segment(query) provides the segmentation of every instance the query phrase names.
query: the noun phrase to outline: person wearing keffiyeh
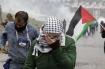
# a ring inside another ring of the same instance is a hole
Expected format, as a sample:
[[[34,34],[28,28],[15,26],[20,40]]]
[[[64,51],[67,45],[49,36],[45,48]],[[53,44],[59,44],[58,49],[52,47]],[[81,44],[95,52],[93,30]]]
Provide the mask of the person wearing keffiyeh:
[[[76,47],[74,39],[73,39],[69,36],[64,34],[63,24],[58,18],[54,17],[50,17],[46,19],[46,22],[45,20],[40,30],[40,34],[38,38],[32,42],[31,46],[29,50],[28,55],[25,62],[24,69],[36,69],[34,68],[41,69],[73,69],[75,68],[76,58]]]

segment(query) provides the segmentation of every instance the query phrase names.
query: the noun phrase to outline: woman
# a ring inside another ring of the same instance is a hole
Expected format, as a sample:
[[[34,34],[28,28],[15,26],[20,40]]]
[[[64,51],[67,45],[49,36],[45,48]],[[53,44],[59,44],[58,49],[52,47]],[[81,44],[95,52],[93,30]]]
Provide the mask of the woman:
[[[55,17],[51,17],[47,19],[44,23],[41,29],[40,30],[40,34],[38,38],[32,42],[31,46],[30,48],[25,62],[24,69],[36,69],[34,68],[41,69],[74,69],[76,60],[76,50],[75,41],[70,37],[66,35],[64,35],[63,26],[60,20]]]

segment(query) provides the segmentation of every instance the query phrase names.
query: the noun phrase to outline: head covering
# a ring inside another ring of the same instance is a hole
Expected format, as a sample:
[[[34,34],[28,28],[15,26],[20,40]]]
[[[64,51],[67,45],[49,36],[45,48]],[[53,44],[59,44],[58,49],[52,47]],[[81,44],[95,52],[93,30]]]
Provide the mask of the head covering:
[[[42,26],[41,30],[40,28],[40,33],[38,39],[37,37],[37,42],[34,47],[34,50],[32,55],[34,55],[38,56],[38,51],[39,51],[43,53],[47,53],[52,50],[52,48],[48,46],[48,44],[45,39],[44,36],[46,33],[54,34],[59,33],[60,35],[60,40],[61,46],[65,46],[65,37],[63,31],[63,24],[58,18],[54,17],[51,17],[47,18],[47,19]]]
[[[42,33],[62,33],[63,31],[63,23],[61,23],[61,22],[58,18],[54,17],[50,17],[46,19],[48,20],[46,22],[45,20],[44,26],[42,31],[44,32]]]

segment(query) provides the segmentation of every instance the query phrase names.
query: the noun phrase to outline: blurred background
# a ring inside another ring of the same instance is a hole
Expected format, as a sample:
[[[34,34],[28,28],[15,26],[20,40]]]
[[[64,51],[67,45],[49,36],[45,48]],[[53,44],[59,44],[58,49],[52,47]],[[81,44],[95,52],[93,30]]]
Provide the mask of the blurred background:
[[[1,20],[0,23],[2,23],[8,17],[6,17],[8,13],[11,13],[14,19],[14,17],[15,13],[19,11],[24,11],[28,12],[29,16],[29,22],[35,26],[39,29],[41,26],[44,20],[48,17],[53,16],[57,17],[63,21],[64,20],[66,20],[66,25],[67,23],[66,29],[67,29],[74,14],[79,7],[80,5],[84,7],[88,12],[96,18],[99,23],[102,19],[105,23],[105,0],[0,0],[1,9],[0,12],[1,15],[0,20]],[[89,33],[84,34],[84,36],[79,39],[76,43],[77,51],[77,58],[76,65],[75,69],[105,69],[105,56],[103,47],[104,43],[104,39],[101,36],[100,31],[100,27],[98,24],[98,29],[97,27],[96,29],[94,25],[94,33],[90,32],[90,35],[87,34]],[[8,57],[8,55],[0,52],[0,69],[3,69],[2,65],[3,65],[5,61]],[[0,26],[0,35],[4,28],[1,24]],[[8,44],[7,45],[8,47]]]

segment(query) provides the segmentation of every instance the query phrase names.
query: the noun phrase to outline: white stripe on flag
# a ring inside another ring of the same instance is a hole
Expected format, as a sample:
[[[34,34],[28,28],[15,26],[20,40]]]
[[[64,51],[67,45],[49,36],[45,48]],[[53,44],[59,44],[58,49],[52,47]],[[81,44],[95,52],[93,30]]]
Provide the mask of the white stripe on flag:
[[[80,19],[79,24],[78,22],[74,29],[74,35],[71,37],[75,39],[73,40],[77,40],[78,37],[82,31],[85,24],[82,24],[82,19]]]

